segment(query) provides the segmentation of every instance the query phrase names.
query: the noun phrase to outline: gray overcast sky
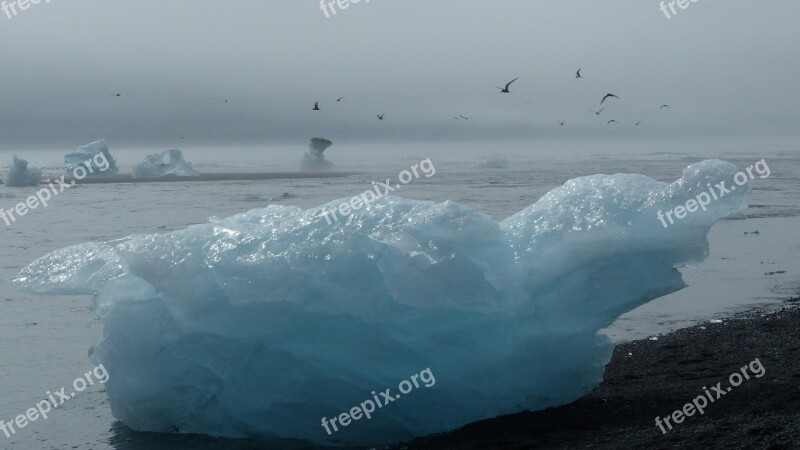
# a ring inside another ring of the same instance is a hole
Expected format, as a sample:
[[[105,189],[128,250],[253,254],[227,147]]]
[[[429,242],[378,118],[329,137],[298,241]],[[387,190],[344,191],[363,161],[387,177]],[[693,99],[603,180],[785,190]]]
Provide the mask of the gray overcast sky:
[[[125,145],[172,144],[181,135],[194,144],[304,142],[314,134],[340,141],[425,140],[602,136],[610,133],[605,120],[618,119],[623,125],[613,133],[641,136],[797,136],[800,119],[800,53],[800,3],[796,0],[717,0],[696,2],[667,20],[656,0],[373,0],[356,4],[328,19],[315,0],[56,0],[32,6],[11,19],[0,13],[0,71],[0,144],[4,150],[42,146],[73,146],[102,137]],[[598,118],[586,110],[596,108],[606,91],[623,97]],[[510,95],[502,95],[494,88],[518,76]],[[466,123],[452,120],[458,112],[474,118]],[[575,80],[574,73],[581,66],[585,79]],[[671,104],[672,111],[658,111],[662,103]],[[386,121],[379,122],[374,114],[386,112]],[[310,111],[317,99],[324,111]],[[566,120],[569,128],[559,129],[559,120]]]

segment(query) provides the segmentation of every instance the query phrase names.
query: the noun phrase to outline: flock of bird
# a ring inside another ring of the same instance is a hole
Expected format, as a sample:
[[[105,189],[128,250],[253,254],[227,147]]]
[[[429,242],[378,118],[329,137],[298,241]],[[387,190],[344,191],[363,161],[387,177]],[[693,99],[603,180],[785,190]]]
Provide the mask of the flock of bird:
[[[311,109],[314,111],[321,111],[321,108],[319,107],[319,103],[320,102],[316,101],[313,108]],[[384,120],[385,113],[381,114],[377,114],[376,117],[377,115],[378,120]],[[340,97],[336,99],[336,102],[342,102],[340,101],[344,99],[344,97]]]
[[[587,109],[599,117],[608,106],[603,106],[607,100],[614,99],[621,100],[620,97],[612,93],[608,93],[602,97],[600,103],[601,109]],[[510,86],[520,78],[518,77],[505,84],[504,87],[496,87],[503,94],[511,94]],[[473,117],[459,114],[452,118],[459,121],[463,120],[468,121]],[[315,101],[312,111],[322,111],[319,105],[319,101]],[[584,79],[583,75],[581,74],[582,68],[577,70],[575,77],[577,79]],[[614,119],[607,120],[607,126],[614,124],[620,125],[618,121]],[[383,121],[386,113],[376,114],[377,119]],[[660,110],[667,109],[671,109],[670,105],[664,104],[660,106]],[[231,99],[225,98],[216,98],[213,100],[220,100],[229,103]],[[115,93],[115,97],[127,96],[129,94]],[[568,123],[562,120],[558,122],[560,126],[564,126]],[[335,102],[340,102],[346,97],[338,97]],[[633,125],[639,126],[642,121],[636,121]]]
[[[608,93],[601,99],[600,104],[601,108],[599,110],[589,109],[587,110],[599,117],[607,107],[602,105],[608,100],[611,99],[621,100],[620,97],[612,93]],[[511,94],[510,86],[517,81],[520,77],[517,77],[505,84],[505,87],[497,87],[502,94]],[[470,117],[459,114],[453,118],[455,120],[468,120],[472,117]],[[583,75],[581,74],[582,68],[577,70],[575,78],[578,79],[584,79]],[[312,110],[315,111],[319,111],[323,110],[319,106],[319,101],[316,101]],[[620,125],[618,121],[613,119],[607,120],[607,126],[614,124]],[[385,113],[377,115],[378,120],[384,120]],[[671,109],[670,105],[664,104],[659,109]],[[559,125],[563,127],[568,122],[564,121],[559,121]],[[345,97],[338,97],[335,102],[341,102]],[[633,125],[639,126],[642,121],[636,121]]]
[[[509,82],[503,87],[497,87],[501,92],[506,94],[511,93],[510,86],[520,78],[518,77]],[[621,100],[620,97],[612,93],[608,93],[600,100],[600,107],[607,101],[605,100],[614,99]],[[607,107],[606,106],[599,109],[599,110],[589,109],[587,110],[599,117]],[[576,73],[575,79],[581,79],[585,78],[581,75],[582,68],[579,68]],[[619,125],[619,122],[613,119],[609,119],[606,126],[613,124]],[[659,109],[671,109],[670,105],[664,104]],[[559,121],[559,125],[563,127],[566,125],[567,121]],[[642,121],[636,121],[633,125],[639,126]],[[457,116],[455,119],[459,120]]]

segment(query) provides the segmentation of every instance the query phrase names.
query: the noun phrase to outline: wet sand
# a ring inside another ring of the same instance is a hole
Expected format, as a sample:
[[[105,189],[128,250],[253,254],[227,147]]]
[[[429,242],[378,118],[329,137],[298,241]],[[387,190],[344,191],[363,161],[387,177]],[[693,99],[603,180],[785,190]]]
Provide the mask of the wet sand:
[[[656,340],[641,340],[618,345],[606,370],[603,383],[591,393],[568,405],[537,412],[525,412],[474,423],[448,434],[423,438],[392,448],[423,449],[522,449],[535,448],[572,449],[582,448],[603,449],[643,448],[654,449],[690,448],[758,448],[781,449],[800,448],[800,309],[795,308],[800,299],[793,299],[777,312],[753,312],[718,323],[706,323],[671,333]],[[704,385],[712,392],[717,383],[730,387],[729,376],[757,358],[764,367],[763,377],[746,380],[706,407],[703,415],[694,414],[664,433],[655,424],[656,416],[664,418],[703,393]]]

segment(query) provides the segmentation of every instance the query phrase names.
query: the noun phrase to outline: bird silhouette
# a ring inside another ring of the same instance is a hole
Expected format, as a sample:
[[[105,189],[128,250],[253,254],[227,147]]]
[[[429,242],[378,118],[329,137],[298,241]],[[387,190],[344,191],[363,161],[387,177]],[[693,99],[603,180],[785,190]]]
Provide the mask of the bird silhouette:
[[[501,90],[501,93],[510,93],[509,86],[513,83],[517,80],[518,80],[518,77],[513,80],[507,83],[504,88],[503,88],[498,87],[496,88]]]
[[[459,117],[465,120],[468,120],[472,117],[466,117],[460,114],[459,113]]]
[[[380,115],[377,115],[379,121],[380,120],[384,120],[385,113],[384,113]]]
[[[611,125],[609,124],[614,123],[618,124],[618,122],[617,121],[612,119],[613,120],[609,120],[607,123],[607,125]]]
[[[564,126],[566,122],[564,121],[560,121],[562,122],[559,122],[562,127]]]
[[[345,97],[340,97],[335,101],[339,102]]]
[[[664,109],[665,108],[670,109],[672,108],[668,105],[665,104],[661,106],[660,109]]]
[[[583,69],[578,69],[577,73],[576,74],[576,78],[578,79],[583,78],[581,74],[581,70]]]
[[[598,116],[607,108],[605,107],[599,110],[595,111],[596,110],[588,109],[588,110]]]
[[[641,122],[641,121],[638,121],[634,123],[636,124],[634,125],[639,126]]]
[[[319,107],[318,102],[315,102],[315,104],[313,110],[316,111],[321,111],[321,109]]]
[[[610,93],[609,93],[605,95],[601,101],[601,105],[609,98],[613,98],[620,99],[618,96]]]

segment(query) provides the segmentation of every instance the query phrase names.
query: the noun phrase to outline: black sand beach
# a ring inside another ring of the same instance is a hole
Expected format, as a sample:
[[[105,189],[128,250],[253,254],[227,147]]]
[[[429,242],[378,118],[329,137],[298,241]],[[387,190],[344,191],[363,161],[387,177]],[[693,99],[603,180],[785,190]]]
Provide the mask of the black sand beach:
[[[719,323],[707,323],[659,337],[658,341],[642,340],[618,345],[606,370],[604,381],[597,389],[572,404],[537,412],[526,412],[478,422],[441,436],[422,438],[394,448],[421,449],[515,449],[542,448],[573,449],[582,448],[605,449],[640,448],[656,449],[683,448],[754,448],[783,449],[800,448],[800,310],[794,308],[800,299],[792,299],[782,310],[753,312]],[[722,387],[729,386],[729,376],[757,358],[765,369],[761,378],[751,377],[707,406],[703,415],[694,414],[664,433],[655,425],[655,416],[666,417],[703,393],[704,385],[710,390],[720,382]]]

